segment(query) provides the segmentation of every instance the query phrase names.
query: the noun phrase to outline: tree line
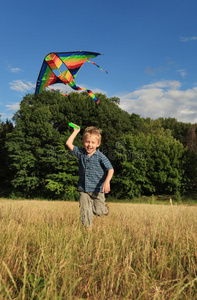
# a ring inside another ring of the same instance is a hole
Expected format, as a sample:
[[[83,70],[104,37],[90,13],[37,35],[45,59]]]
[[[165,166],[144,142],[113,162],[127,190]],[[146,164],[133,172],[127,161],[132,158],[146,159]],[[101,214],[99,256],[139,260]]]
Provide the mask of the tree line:
[[[111,161],[115,171],[111,186],[111,197],[118,199],[130,199],[144,195],[175,194],[181,195],[196,190],[197,160],[197,124],[179,122],[174,118],[161,118],[154,120],[147,118],[143,118],[134,113],[130,114],[119,107],[119,98],[115,97],[109,98],[103,94],[96,94],[100,101],[97,106],[85,92],[79,93],[71,93],[66,98],[58,92],[44,91],[36,96],[32,94],[27,94],[20,103],[20,108],[15,114],[12,121],[0,122],[0,196],[11,197],[20,197],[31,198],[35,197],[51,199],[74,200],[79,197],[76,189],[78,178],[78,166],[77,161],[66,147],[65,142],[73,130],[67,123],[73,122],[81,126],[82,130],[75,140],[76,146],[82,146],[81,140],[84,129],[88,126],[95,126],[102,129],[102,141],[100,149]]]

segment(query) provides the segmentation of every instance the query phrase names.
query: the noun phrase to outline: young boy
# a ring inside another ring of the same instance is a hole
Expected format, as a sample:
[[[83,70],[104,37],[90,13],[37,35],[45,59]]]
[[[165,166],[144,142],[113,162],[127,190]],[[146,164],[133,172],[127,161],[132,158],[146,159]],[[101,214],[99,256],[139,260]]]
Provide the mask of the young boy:
[[[87,127],[84,132],[82,141],[84,146],[85,147],[81,149],[73,145],[74,140],[77,135],[80,131],[80,127],[79,129],[74,128],[73,132],[66,142],[67,147],[72,151],[73,155],[77,157],[79,161],[79,178],[78,185],[79,195],[80,217],[83,225],[89,228],[91,228],[93,220],[93,214],[99,216],[103,216],[108,214],[108,210],[105,204],[105,193],[109,193],[110,189],[110,181],[113,175],[114,170],[110,162],[106,156],[97,149],[101,143],[101,130],[96,128],[97,127]]]

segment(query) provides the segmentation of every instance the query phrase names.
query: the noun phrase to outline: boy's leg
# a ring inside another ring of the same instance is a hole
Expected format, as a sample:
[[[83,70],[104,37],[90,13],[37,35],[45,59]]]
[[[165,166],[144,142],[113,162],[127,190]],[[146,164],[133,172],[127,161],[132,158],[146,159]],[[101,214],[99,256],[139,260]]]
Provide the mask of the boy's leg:
[[[80,191],[79,194],[79,199],[80,215],[80,219],[83,225],[87,226],[85,227],[90,227],[92,226],[93,218],[92,201],[91,197],[86,193],[82,191]]]
[[[105,194],[100,192],[101,193],[91,193],[91,197],[93,201],[93,213],[98,216],[102,216],[101,217],[108,214],[108,210],[105,203]]]

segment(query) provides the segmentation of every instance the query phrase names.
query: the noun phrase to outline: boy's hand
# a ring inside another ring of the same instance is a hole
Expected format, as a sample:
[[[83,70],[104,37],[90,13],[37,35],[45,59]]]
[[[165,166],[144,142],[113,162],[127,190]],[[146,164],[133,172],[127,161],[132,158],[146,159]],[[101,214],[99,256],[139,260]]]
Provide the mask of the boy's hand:
[[[109,193],[110,191],[110,181],[114,173],[114,169],[109,169],[108,172],[107,176],[103,185],[102,191],[106,193]]]
[[[110,191],[110,182],[106,181],[105,181],[103,185],[102,191],[106,193],[109,193]]]
[[[71,122],[70,121],[69,126],[70,126],[76,129],[79,129],[80,127],[80,126]]]
[[[73,123],[69,123],[69,125],[72,124],[73,130],[74,131],[76,131],[77,135],[79,133],[81,129],[79,125],[78,127],[78,125]]]
[[[79,127],[77,128],[73,128],[73,131],[76,131],[78,134],[80,132],[81,128]],[[76,124],[76,126],[77,126],[77,125]]]

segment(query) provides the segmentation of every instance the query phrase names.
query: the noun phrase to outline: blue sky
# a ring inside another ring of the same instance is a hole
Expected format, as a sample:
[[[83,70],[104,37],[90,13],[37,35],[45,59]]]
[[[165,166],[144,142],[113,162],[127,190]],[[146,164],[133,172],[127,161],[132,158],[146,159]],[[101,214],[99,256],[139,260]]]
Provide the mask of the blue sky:
[[[76,84],[82,87],[91,89],[94,93],[98,91],[104,93],[109,97],[116,96],[120,98],[120,107],[131,113],[135,113],[143,117],[149,117],[153,119],[160,117],[173,117],[179,121],[197,123],[197,2],[197,0],[101,0],[97,1],[83,0],[68,1],[56,0],[0,0],[1,5],[0,14],[0,79],[0,110],[1,120],[11,119],[19,107],[20,102],[27,93],[34,93],[36,81],[45,55],[51,52],[64,52],[79,50],[85,50],[104,54],[92,60],[104,69],[108,71],[108,75],[91,64],[86,63],[81,69],[76,78]],[[69,87],[65,87],[66,91],[70,91]]]

